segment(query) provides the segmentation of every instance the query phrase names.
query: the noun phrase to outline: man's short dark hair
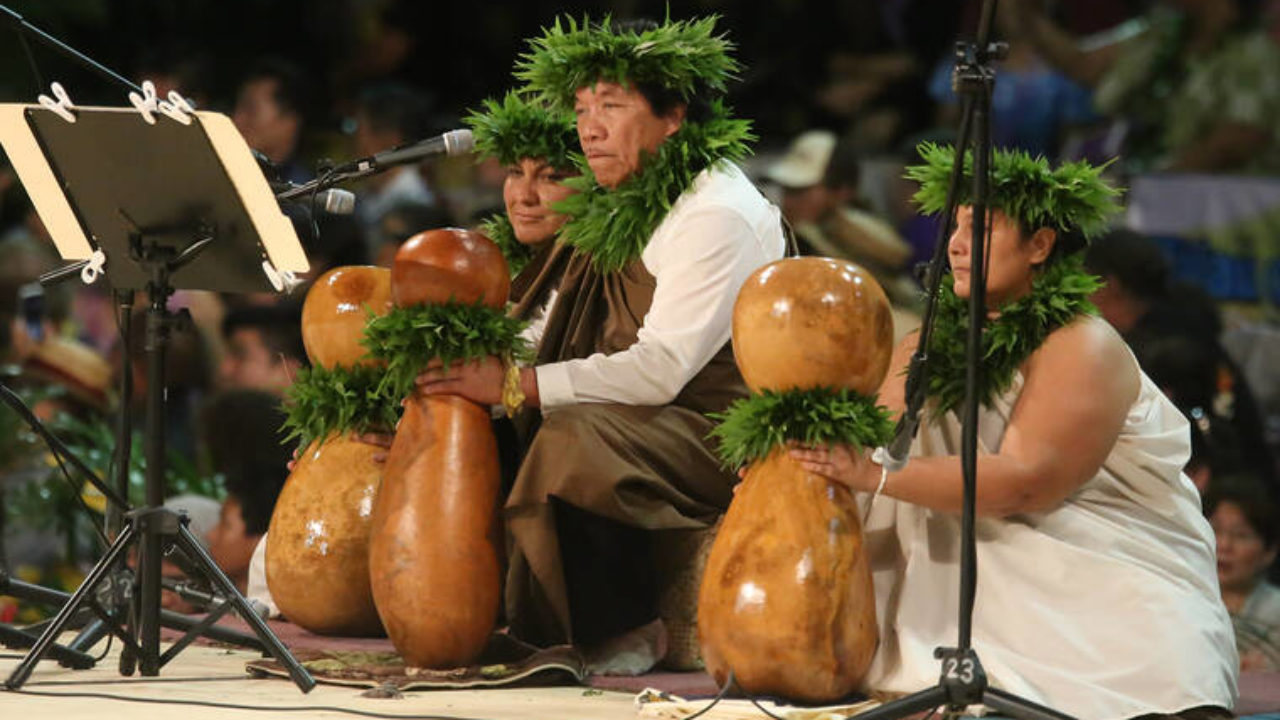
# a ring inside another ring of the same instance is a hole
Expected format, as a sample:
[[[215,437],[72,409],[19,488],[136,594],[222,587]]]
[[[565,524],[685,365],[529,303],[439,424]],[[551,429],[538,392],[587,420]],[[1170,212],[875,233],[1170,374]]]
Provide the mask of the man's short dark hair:
[[[1090,246],[1085,255],[1085,267],[1094,274],[1114,277],[1128,293],[1142,300],[1154,300],[1167,296],[1170,279],[1170,264],[1155,241],[1142,234],[1126,229],[1116,229],[1098,238]]]
[[[244,473],[241,464],[249,467],[268,466],[287,466],[293,450],[285,441],[287,433],[283,428],[286,416],[279,396],[262,390],[248,389],[235,389],[221,392],[211,397],[200,410],[199,423],[203,460],[211,472],[230,477]]]
[[[360,93],[357,104],[364,119],[375,132],[394,131],[406,141],[421,138],[432,132],[431,114],[433,102],[425,93],[402,83],[387,82],[370,86]]]
[[[247,534],[258,535],[266,532],[276,500],[288,475],[287,465],[292,451],[283,441],[285,434],[282,430],[285,415],[278,397],[263,391],[246,389],[225,391],[214,396],[201,411],[201,431],[204,447],[208,455],[209,469],[224,476],[228,492],[239,500]]]
[[[294,301],[289,301],[274,305],[254,305],[234,308],[225,315],[222,322],[222,333],[224,338],[229,338],[238,329],[252,329],[258,331],[264,344],[273,355],[283,354],[287,359],[293,359],[304,365],[307,365],[307,357],[301,334],[301,303]]]
[[[227,477],[227,493],[239,500],[246,535],[261,535],[267,532],[276,502],[283,486],[289,475],[287,466],[258,465],[256,466],[245,463],[236,472]]]
[[[837,189],[844,188],[855,189],[859,186],[861,166],[861,154],[854,144],[842,139],[837,141],[830,158],[822,180],[823,185],[831,189]]]
[[[256,80],[274,80],[273,99],[282,111],[295,114],[305,121],[312,113],[312,85],[306,74],[295,64],[279,58],[265,58],[252,65],[240,84],[241,88]]]

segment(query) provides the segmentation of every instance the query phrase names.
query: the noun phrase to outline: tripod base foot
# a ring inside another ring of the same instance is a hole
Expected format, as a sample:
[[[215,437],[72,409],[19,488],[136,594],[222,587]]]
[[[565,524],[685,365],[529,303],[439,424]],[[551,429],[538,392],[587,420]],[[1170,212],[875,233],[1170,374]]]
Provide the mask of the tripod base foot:
[[[94,657],[84,652],[54,643],[48,647],[48,655],[62,666],[72,669],[88,669],[94,667],[96,661]],[[29,649],[35,646],[39,638],[21,630],[4,625],[0,625],[0,645],[15,649]]]

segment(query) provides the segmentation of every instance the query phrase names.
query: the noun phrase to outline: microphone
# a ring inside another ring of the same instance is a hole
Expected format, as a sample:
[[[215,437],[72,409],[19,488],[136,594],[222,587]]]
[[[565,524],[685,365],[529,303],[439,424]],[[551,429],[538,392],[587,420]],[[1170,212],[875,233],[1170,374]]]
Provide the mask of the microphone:
[[[229,602],[227,598],[198,586],[186,580],[176,581],[170,578],[162,578],[161,583],[163,587],[175,593],[185,600],[194,603],[207,612],[224,603]],[[268,619],[270,612],[269,608],[259,600],[246,598],[248,604],[253,613],[263,620]]]
[[[326,213],[334,215],[350,215],[354,212],[356,201],[355,195],[350,191],[338,188],[332,188],[315,193],[315,206]],[[310,194],[297,198],[301,201],[305,200],[310,205]]]
[[[350,191],[339,188],[330,188],[314,193],[315,207],[328,214],[337,215],[350,215],[354,212],[356,201],[355,195]],[[269,182],[270,187],[280,201],[285,202],[294,202],[311,207],[312,193],[307,191],[304,187],[287,182]]]
[[[445,133],[439,136],[378,153],[372,156],[358,160],[352,163],[357,172],[374,171],[378,169],[413,163],[436,156],[454,156],[470,153],[474,147],[474,139],[471,129],[457,129]]]

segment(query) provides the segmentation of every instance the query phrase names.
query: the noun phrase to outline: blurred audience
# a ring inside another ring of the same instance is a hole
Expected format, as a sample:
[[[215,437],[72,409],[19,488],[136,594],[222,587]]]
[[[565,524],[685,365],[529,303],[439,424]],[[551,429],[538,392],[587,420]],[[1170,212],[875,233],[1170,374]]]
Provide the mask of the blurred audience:
[[[292,452],[283,442],[284,413],[278,395],[253,388],[224,391],[210,401],[202,414],[202,438],[209,468],[225,477],[227,493],[221,507],[217,524],[207,534],[209,549],[214,559],[243,592],[246,588],[250,559],[261,536],[266,533],[277,498],[288,475],[287,465]]]
[[[1218,482],[1205,499],[1205,511],[1209,518],[1217,541],[1217,569],[1223,600],[1232,618],[1242,670],[1280,671],[1280,589],[1265,578],[1275,562],[1280,544],[1280,520],[1274,496],[1255,480],[1247,476]]]
[[[823,130],[812,130],[799,135],[782,158],[765,171],[766,178],[782,187],[781,210],[791,225],[800,253],[851,260],[864,268],[876,278],[899,312],[894,328],[900,335],[919,325],[919,320],[909,316],[908,309],[919,306],[920,288],[906,271],[913,252],[890,224],[866,209],[859,193],[860,155],[850,143],[838,140],[834,132]]]
[[[431,103],[425,94],[403,84],[389,83],[371,86],[360,94],[356,107],[353,147],[356,157],[365,157],[415,141],[425,139],[432,129],[430,121]],[[394,206],[413,203],[430,206],[436,199],[418,165],[403,165],[372,176],[364,181],[364,189],[358,198],[357,215],[367,230],[376,228],[383,215]]]
[[[247,587],[250,562],[258,542],[267,531],[276,500],[289,473],[284,465],[274,466],[263,465],[253,468],[244,468],[227,477],[227,495],[221,506],[218,523],[207,535],[210,556],[243,594]]]
[[[1220,345],[1221,323],[1214,302],[1197,286],[1172,280],[1168,261],[1154,240],[1129,230],[1116,230],[1094,241],[1086,252],[1085,265],[1104,280],[1104,286],[1092,296],[1103,317],[1125,338],[1144,369],[1201,432],[1205,447],[1222,466],[1200,466],[1213,472],[1233,471],[1235,462],[1241,462],[1272,484],[1276,474],[1275,462],[1265,442],[1260,414],[1243,374]]]
[[[1169,0],[1154,3],[1147,13],[1085,42],[1064,31],[1043,11],[1040,0],[1007,0],[1008,10],[1018,30],[1015,36],[1031,43],[1049,62],[1084,86],[1095,89],[1095,104],[1102,113],[1124,122],[1127,130],[1123,161],[1131,171],[1159,170],[1209,172],[1273,172],[1280,169],[1280,146],[1275,118],[1280,111],[1280,47],[1266,35],[1259,23],[1257,0]]]
[[[992,145],[999,148],[1023,150],[1033,155],[1056,159],[1069,131],[1097,120],[1090,92],[1050,65],[1037,52],[1035,46],[1019,38],[1010,2],[1002,2],[997,17],[996,39],[1008,42],[1008,55],[996,64],[997,79],[992,92],[990,117]],[[936,122],[939,126],[954,127],[958,125],[962,105],[952,86],[956,61],[954,55],[945,55],[935,67],[929,82],[929,93],[938,106]]]
[[[299,155],[301,141],[308,113],[308,79],[296,66],[283,60],[267,59],[261,61],[246,74],[237,90],[232,120],[251,148],[261,153],[275,165],[276,179],[300,184],[308,180],[312,174],[302,165]]]
[[[400,245],[414,235],[426,230],[450,226],[454,224],[451,216],[442,207],[424,205],[410,202],[392,206],[382,215],[370,236],[374,239],[374,248],[371,260],[373,264],[385,267],[391,267],[394,256]]]
[[[284,302],[274,305],[246,306],[231,309],[224,318],[222,328],[227,351],[219,368],[219,385],[224,389],[251,389],[264,391],[279,396],[291,385],[298,369],[308,364],[300,330],[301,307],[297,303]]]

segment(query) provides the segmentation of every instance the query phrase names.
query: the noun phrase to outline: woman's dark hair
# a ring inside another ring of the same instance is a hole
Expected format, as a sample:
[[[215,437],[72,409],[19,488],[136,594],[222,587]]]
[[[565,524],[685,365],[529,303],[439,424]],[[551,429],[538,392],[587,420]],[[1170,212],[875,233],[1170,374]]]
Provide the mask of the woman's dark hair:
[[[233,495],[239,500],[246,535],[259,536],[267,532],[274,509],[282,488],[289,475],[286,465],[256,463],[242,463],[226,478],[228,494]]]
[[[1212,479],[1209,489],[1204,498],[1204,514],[1210,518],[1221,503],[1228,502],[1235,504],[1253,531],[1261,537],[1265,548],[1270,549],[1280,545],[1280,513],[1277,509],[1275,496],[1254,475],[1235,475]]]
[[[1068,230],[1058,230],[1056,240],[1046,263],[1051,263],[1061,258],[1082,251],[1088,246],[1088,242],[1082,233],[1074,229]]]

